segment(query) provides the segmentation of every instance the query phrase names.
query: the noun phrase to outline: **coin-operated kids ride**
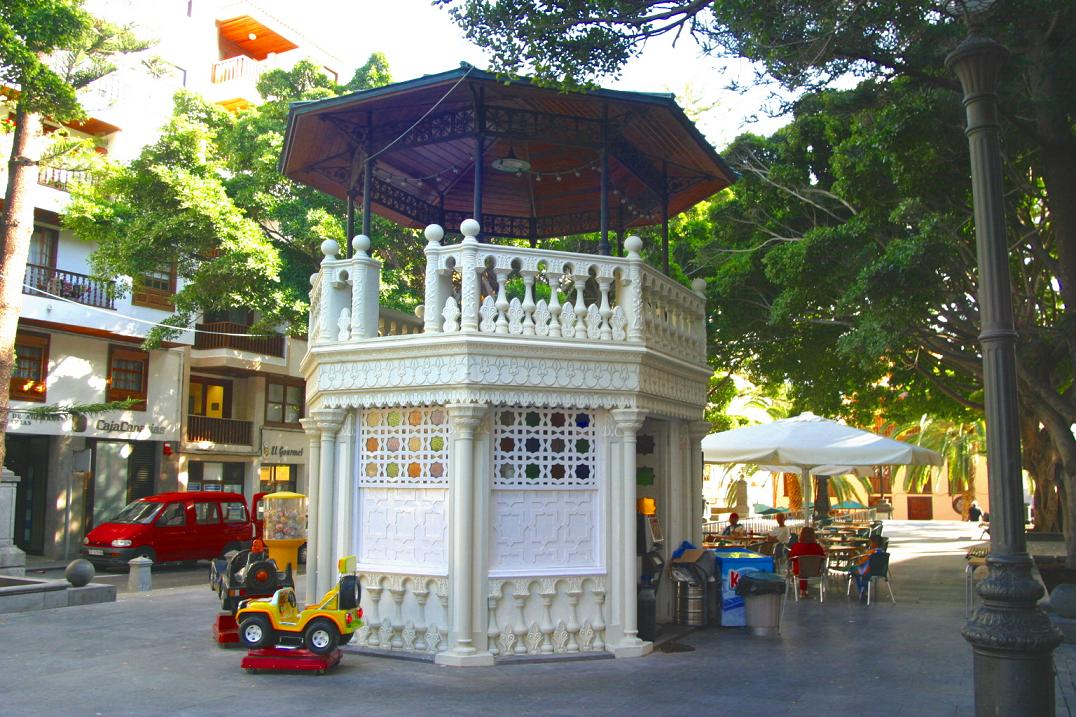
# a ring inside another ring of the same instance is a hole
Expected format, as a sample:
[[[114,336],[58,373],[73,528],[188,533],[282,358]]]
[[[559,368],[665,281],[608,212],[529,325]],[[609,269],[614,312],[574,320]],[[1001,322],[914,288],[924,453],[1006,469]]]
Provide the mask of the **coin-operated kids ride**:
[[[307,542],[307,498],[303,494],[283,491],[268,494],[263,497],[264,515],[263,538],[269,550],[269,557],[273,559],[278,566],[298,566],[298,552],[300,547]]]
[[[302,669],[323,671],[340,661],[338,646],[347,643],[362,625],[359,582],[355,573],[355,556],[350,556],[339,560],[340,577],[337,586],[333,588],[317,603],[307,605],[301,612],[297,607],[294,587],[278,589],[270,600],[246,600],[236,614],[240,643],[251,650],[241,664],[244,669],[296,670]]]
[[[269,597],[277,590],[284,587],[294,587],[293,569],[291,565],[287,565],[284,570],[280,570],[278,563],[270,558],[263,541],[255,538],[251,549],[229,553],[226,557],[213,560],[210,566],[210,588],[217,593],[221,603],[221,609],[233,615],[244,599],[260,597]]]

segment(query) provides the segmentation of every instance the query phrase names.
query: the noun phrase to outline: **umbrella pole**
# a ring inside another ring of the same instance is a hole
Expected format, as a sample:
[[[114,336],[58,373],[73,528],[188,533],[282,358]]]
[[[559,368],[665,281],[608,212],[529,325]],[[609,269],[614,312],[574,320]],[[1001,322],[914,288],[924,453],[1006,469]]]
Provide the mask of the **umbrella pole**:
[[[801,508],[803,516],[804,526],[808,525],[808,506],[809,474],[809,469],[805,467],[801,467],[800,471],[801,493]]]

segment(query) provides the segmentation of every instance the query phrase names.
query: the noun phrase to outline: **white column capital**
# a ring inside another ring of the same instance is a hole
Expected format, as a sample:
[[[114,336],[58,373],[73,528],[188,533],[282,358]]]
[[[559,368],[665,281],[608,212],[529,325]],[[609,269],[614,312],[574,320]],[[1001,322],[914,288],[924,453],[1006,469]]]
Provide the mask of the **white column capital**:
[[[467,435],[473,435],[488,411],[488,406],[484,404],[448,404],[446,408],[448,415],[451,431]]]
[[[707,421],[692,421],[687,424],[690,439],[693,443],[699,441],[704,437],[713,431],[711,424]]]
[[[344,420],[346,413],[343,409],[335,408],[327,408],[325,409],[315,409],[310,411],[307,419],[301,419],[301,423],[307,432],[318,431],[332,435],[336,433],[340,428]]]
[[[643,409],[614,409],[609,412],[616,424],[618,432],[622,435],[634,435],[642,426],[648,412]]]

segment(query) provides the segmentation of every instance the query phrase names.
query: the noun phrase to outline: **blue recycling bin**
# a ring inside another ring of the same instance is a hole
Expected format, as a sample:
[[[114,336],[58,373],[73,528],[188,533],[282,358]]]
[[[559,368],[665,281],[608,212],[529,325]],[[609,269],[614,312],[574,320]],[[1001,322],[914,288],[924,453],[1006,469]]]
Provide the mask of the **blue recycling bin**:
[[[722,626],[742,627],[746,626],[744,598],[736,593],[735,589],[740,577],[745,574],[757,572],[773,573],[774,568],[773,557],[741,549],[714,549],[716,571],[720,578],[720,594],[718,598],[720,606],[720,622]]]

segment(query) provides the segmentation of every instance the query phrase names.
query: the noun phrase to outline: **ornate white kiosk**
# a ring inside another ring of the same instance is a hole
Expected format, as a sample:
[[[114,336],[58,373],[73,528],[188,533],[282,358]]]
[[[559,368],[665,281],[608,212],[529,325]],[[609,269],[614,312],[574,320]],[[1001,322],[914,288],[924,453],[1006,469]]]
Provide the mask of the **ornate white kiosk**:
[[[464,68],[339,98],[292,105],[281,168],[285,175],[362,206],[363,228],[347,258],[332,239],[322,243],[323,260],[312,280],[305,427],[310,439],[308,596],[329,589],[337,557],[353,553],[358,557],[366,624],[354,639],[363,646],[431,654],[443,665],[480,665],[515,655],[609,651],[624,658],[650,652],[637,630],[636,498],[655,497],[670,546],[701,539],[703,414],[707,393],[704,281],[685,287],[643,262],[639,237],[623,240],[623,256],[613,256],[608,231],[658,223],[732,183],[734,176],[668,95],[599,91],[566,94]],[[402,333],[379,318],[380,263],[370,257],[369,218],[374,211],[410,227],[425,227],[425,293],[421,327]],[[599,255],[538,249],[538,239],[600,231]],[[495,237],[524,238],[530,246],[485,243]],[[462,241],[447,242],[442,226],[462,232]],[[659,613],[670,613],[668,596],[659,596]]]
[[[440,226],[427,227],[426,301],[422,334],[378,336],[379,263],[368,257],[369,239],[356,236],[353,258],[338,260],[336,242],[325,241],[321,271],[313,277],[310,349],[302,367],[308,379],[309,417],[303,421],[311,440],[310,527],[307,594],[321,594],[331,586],[336,557],[354,552],[358,557],[367,626],[356,636],[359,645],[432,653],[445,665],[491,664],[495,656],[609,650],[620,656],[643,655],[650,647],[636,636],[636,519],[637,435],[646,420],[659,424],[667,468],[657,496],[672,546],[684,539],[701,541],[701,419],[710,371],[705,361],[703,281],[689,290],[642,263],[638,237],[628,237],[624,258],[478,244],[478,222],[464,222],[464,242],[443,247]],[[479,271],[489,266],[500,280],[500,294],[479,299]],[[502,288],[514,266],[523,275],[526,297],[508,301]],[[567,290],[550,293],[550,301],[533,299],[536,281]],[[599,288],[599,299],[586,305],[583,287],[592,278]]]

